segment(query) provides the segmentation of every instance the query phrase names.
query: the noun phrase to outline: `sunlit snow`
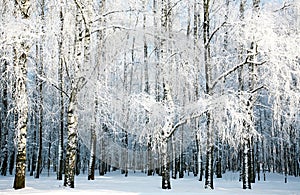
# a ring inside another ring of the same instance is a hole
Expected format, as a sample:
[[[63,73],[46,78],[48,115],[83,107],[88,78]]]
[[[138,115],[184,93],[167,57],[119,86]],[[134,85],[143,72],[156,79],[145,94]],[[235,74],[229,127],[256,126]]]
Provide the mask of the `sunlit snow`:
[[[41,194],[45,195],[68,194],[93,195],[91,194],[112,195],[116,194],[125,195],[165,194],[195,195],[193,194],[206,195],[237,195],[244,194],[267,195],[300,195],[300,178],[291,176],[288,177],[288,183],[284,183],[284,176],[279,174],[271,173],[266,173],[266,181],[263,181],[263,175],[261,175],[261,180],[252,185],[252,190],[243,190],[239,181],[239,173],[227,173],[220,179],[214,178],[215,190],[210,190],[204,189],[204,182],[201,182],[190,173],[188,177],[187,172],[184,179],[171,179],[172,190],[161,190],[161,177],[157,176],[147,176],[139,171],[135,173],[129,171],[129,176],[125,178],[118,170],[114,172],[111,172],[104,176],[96,176],[94,181],[87,181],[87,175],[83,174],[80,175],[75,178],[75,189],[65,188],[63,185],[63,181],[56,180],[56,176],[52,174],[49,178],[46,174],[42,175],[40,179],[34,179],[33,177],[27,176],[26,185],[26,189],[16,190],[12,188],[14,176],[0,176],[0,194],[7,195],[20,194],[24,195],[31,194],[37,195]]]

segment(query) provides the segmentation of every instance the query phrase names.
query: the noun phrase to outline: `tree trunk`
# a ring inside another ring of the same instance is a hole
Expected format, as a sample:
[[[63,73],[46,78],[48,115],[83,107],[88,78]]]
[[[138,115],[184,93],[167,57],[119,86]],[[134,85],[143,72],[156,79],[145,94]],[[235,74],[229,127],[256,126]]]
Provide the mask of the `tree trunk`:
[[[18,45],[14,48],[15,52],[15,63],[14,68],[16,79],[16,90],[15,95],[16,107],[18,114],[18,120],[16,128],[17,138],[17,145],[16,168],[16,172],[14,182],[14,186],[13,184],[14,189],[20,189],[25,187],[26,157],[26,142],[27,132],[28,110],[28,100],[27,89],[26,85],[27,81],[27,58],[29,50],[29,46],[27,42],[23,41],[20,45]],[[22,20],[25,20],[29,18],[30,4],[30,0],[25,0],[21,1],[19,0],[15,0],[16,8],[16,12],[20,12]],[[26,29],[24,29],[24,30],[26,34]]]
[[[210,6],[209,7],[210,0],[204,0],[203,3],[204,14],[203,33],[204,55],[205,76],[206,84],[206,94],[210,96],[212,95],[212,90],[211,92],[210,86],[212,74],[211,69],[212,69],[211,65],[210,46],[209,42],[210,34],[209,32],[210,24],[209,10]],[[212,113],[211,111],[207,111],[206,115],[207,125],[206,123],[207,133],[206,154],[206,160],[205,181],[205,188],[214,189],[213,182],[213,161],[214,163],[213,154],[214,149],[213,132],[213,122]]]
[[[71,188],[74,188],[74,179],[75,173],[77,148],[78,136],[78,131],[77,127],[78,123],[77,108],[77,88],[73,88],[75,89],[72,89],[70,100],[69,99],[68,114],[67,124],[68,130],[68,139],[67,150],[65,168],[65,173],[64,186],[67,186]]]
[[[61,1],[60,5],[61,4],[59,16],[60,16],[60,34],[58,43],[59,51],[58,49],[59,61],[58,76],[59,80],[60,98],[60,114],[58,138],[58,165],[57,176],[57,180],[62,180],[63,167],[64,167],[63,159],[63,155],[64,149],[63,150],[64,134],[64,105],[63,86],[63,57],[62,52],[63,36],[64,20],[62,8],[62,0]]]
[[[249,159],[250,155],[249,151],[250,149],[250,142],[249,138],[245,138],[243,144],[243,154],[242,159],[243,157],[242,164],[242,175],[243,189],[251,189],[251,188],[250,173],[251,170],[249,169],[250,165]]]
[[[148,176],[152,176],[154,172],[153,168],[152,155],[152,148],[151,144],[152,142],[152,138],[150,134],[149,139],[147,145],[147,167],[148,165],[147,170],[147,174]]]
[[[34,124],[34,128],[32,141],[31,140],[32,148],[31,161],[30,176],[33,176],[36,166],[36,162],[37,158],[36,153],[36,144],[37,146],[36,139],[36,131],[37,131],[35,126],[36,126],[35,120],[35,116],[33,114],[32,116],[31,123]]]
[[[0,114],[1,120],[1,129],[0,133],[1,141],[1,154],[2,152],[0,164],[1,165],[0,169],[1,175],[6,176],[8,167],[8,102],[7,83],[5,82],[3,82],[2,95],[3,96],[2,100],[2,104],[3,106],[1,111],[2,117]],[[5,61],[2,68],[1,73],[5,79],[6,80],[8,80],[7,71],[7,61]]]
[[[207,141],[206,146],[207,144],[206,155],[206,159],[205,178],[205,188],[214,189],[213,182],[213,174],[214,172],[213,167],[214,158],[213,160],[214,155],[213,154],[214,148],[212,124],[211,114],[209,110],[207,113]]]
[[[94,119],[94,124],[92,124],[91,131],[91,137],[90,158],[88,172],[88,180],[94,180],[95,167],[95,163],[96,145],[96,132],[97,118],[98,106],[98,102],[97,93],[95,93],[95,102]]]
[[[162,167],[162,189],[171,189],[170,178],[170,169],[169,165],[168,148],[168,143],[167,139],[163,139],[161,145],[161,149]]]
[[[26,84],[27,62],[27,56],[28,48],[24,48],[23,52],[20,55],[20,51],[16,51],[17,56],[18,54],[17,60],[15,66],[15,71],[17,79],[16,87],[16,103],[18,115],[19,116],[16,128],[17,136],[17,146],[16,167],[16,171],[14,183],[14,189],[20,189],[25,187],[25,182],[26,150],[26,140],[27,132],[28,108],[27,93]]]
[[[41,20],[42,24],[41,27],[42,31],[41,40],[39,44],[39,46],[40,52],[38,56],[39,62],[37,69],[38,67],[38,74],[40,78],[38,80],[38,95],[39,99],[38,102],[39,109],[38,107],[39,113],[38,127],[39,131],[39,141],[38,156],[36,169],[36,173],[35,178],[39,178],[40,172],[41,172],[42,160],[42,156],[43,144],[42,146],[43,140],[43,82],[41,77],[43,77],[43,54],[44,34],[45,33],[44,26],[44,12],[45,4],[44,0],[42,0],[41,3]]]
[[[183,178],[184,176],[184,163],[183,156],[184,158],[183,153],[183,133],[184,129],[185,128],[181,127],[181,134],[179,154],[180,154],[179,161],[179,178]]]
[[[52,139],[52,132],[49,132],[48,149],[47,165],[47,169],[48,177],[50,176],[51,159],[51,153]]]
[[[99,161],[99,175],[102,176],[104,175],[106,171],[105,154],[105,141],[104,137],[102,137],[100,145],[101,149],[100,148],[101,153],[101,157]],[[102,131],[104,135],[107,130],[107,127],[103,124],[102,125]]]
[[[177,173],[176,158],[176,139],[174,135],[174,133],[171,137],[172,143],[171,141],[172,149],[172,160],[171,158],[172,166],[172,178],[175,179],[177,178]]]

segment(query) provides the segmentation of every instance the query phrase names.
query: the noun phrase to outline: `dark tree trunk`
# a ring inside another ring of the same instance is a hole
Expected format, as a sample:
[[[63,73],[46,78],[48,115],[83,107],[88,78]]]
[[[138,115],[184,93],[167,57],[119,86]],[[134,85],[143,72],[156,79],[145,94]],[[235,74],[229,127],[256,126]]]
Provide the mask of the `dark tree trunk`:
[[[60,121],[59,119],[60,124],[58,134],[58,165],[57,176],[57,180],[62,180],[63,167],[64,167],[63,153],[64,149],[63,150],[64,135],[63,137],[64,127],[64,106],[63,87],[63,65],[62,46],[62,38],[64,18],[63,15],[62,7],[60,7],[60,38],[58,43],[59,49],[59,61],[58,76],[59,80],[60,96]]]
[[[1,175],[6,176],[8,168],[8,112],[7,114],[8,108],[8,99],[7,86],[7,82],[3,82],[2,99],[2,104],[3,106],[1,111],[2,117],[0,114],[1,120],[1,125],[0,123],[1,129],[0,133],[1,141],[1,147],[0,149],[2,154],[0,163],[1,167],[0,166],[1,171]],[[6,60],[3,64],[3,66],[1,72],[4,78],[7,79],[8,79],[7,74],[7,62]]]
[[[40,173],[41,171],[42,163],[43,137],[43,82],[41,78],[43,77],[43,48],[44,40],[43,42],[45,30],[44,29],[44,10],[45,4],[44,0],[42,0],[41,5],[41,9],[42,35],[41,41],[39,44],[39,51],[40,51],[38,55],[39,62],[38,69],[39,78],[37,84],[38,82],[38,96],[39,98],[38,103],[39,109],[38,107],[39,113],[39,119],[38,123],[39,135],[39,139],[38,158],[37,162],[36,173],[35,178],[39,178]],[[37,52],[38,54],[38,50],[37,48]]]
[[[51,152],[52,140],[51,142],[52,138],[52,134],[50,131],[49,135],[48,150],[47,164],[48,178],[50,176],[50,172],[51,160]]]
[[[98,103],[98,97],[97,93],[95,93],[94,102],[94,121],[91,128],[91,136],[90,153],[90,159],[88,171],[88,180],[94,180],[95,168],[95,163],[96,145],[96,129],[97,123]]]

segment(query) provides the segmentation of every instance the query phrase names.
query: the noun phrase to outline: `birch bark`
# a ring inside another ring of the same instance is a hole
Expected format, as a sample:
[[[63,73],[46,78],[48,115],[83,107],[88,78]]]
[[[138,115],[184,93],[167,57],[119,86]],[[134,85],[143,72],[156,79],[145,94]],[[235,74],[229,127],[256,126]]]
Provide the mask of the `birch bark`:
[[[25,38],[21,43],[17,43],[14,49],[15,56],[14,69],[16,80],[15,98],[16,104],[16,108],[18,115],[18,119],[16,128],[17,140],[17,145],[16,168],[16,172],[14,182],[14,186],[13,184],[14,189],[20,189],[25,187],[25,175],[26,169],[25,171],[26,161],[26,141],[27,133],[28,111],[28,97],[26,84],[27,82],[27,59],[29,51],[29,43]],[[22,20],[27,21],[30,17],[30,0],[15,0],[16,8],[16,18],[20,17]],[[29,30],[24,29],[25,33]]]

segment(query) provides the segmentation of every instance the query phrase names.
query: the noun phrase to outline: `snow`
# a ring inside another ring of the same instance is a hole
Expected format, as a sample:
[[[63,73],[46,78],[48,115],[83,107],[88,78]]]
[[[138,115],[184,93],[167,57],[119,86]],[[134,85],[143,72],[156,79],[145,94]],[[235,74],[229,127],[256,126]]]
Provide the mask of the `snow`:
[[[45,195],[66,194],[91,195],[95,194],[108,195],[113,195],[117,194],[124,195],[143,195],[158,194],[162,195],[169,194],[192,195],[196,194],[207,195],[238,195],[243,194],[268,195],[300,195],[300,179],[292,176],[288,176],[288,183],[284,184],[284,176],[279,174],[266,174],[266,181],[256,181],[256,183],[252,184],[252,190],[244,190],[240,187],[243,185],[238,181],[239,173],[225,173],[221,179],[214,178],[215,189],[213,190],[204,189],[204,182],[198,181],[196,177],[192,176],[191,172],[189,176],[185,175],[185,178],[181,179],[171,180],[171,190],[161,190],[161,177],[157,176],[147,176],[140,172],[129,172],[129,176],[125,178],[119,171],[111,172],[103,176],[95,176],[95,181],[87,181],[87,175],[83,174],[75,177],[75,188],[73,189],[67,188],[63,186],[63,181],[56,180],[56,176],[54,174],[49,177],[45,174],[41,175],[40,179],[35,179],[29,176],[26,177],[26,188],[19,190],[15,190],[12,188],[14,176],[0,176],[0,195],[9,195],[20,194],[24,195],[31,194],[37,195],[41,194]]]

